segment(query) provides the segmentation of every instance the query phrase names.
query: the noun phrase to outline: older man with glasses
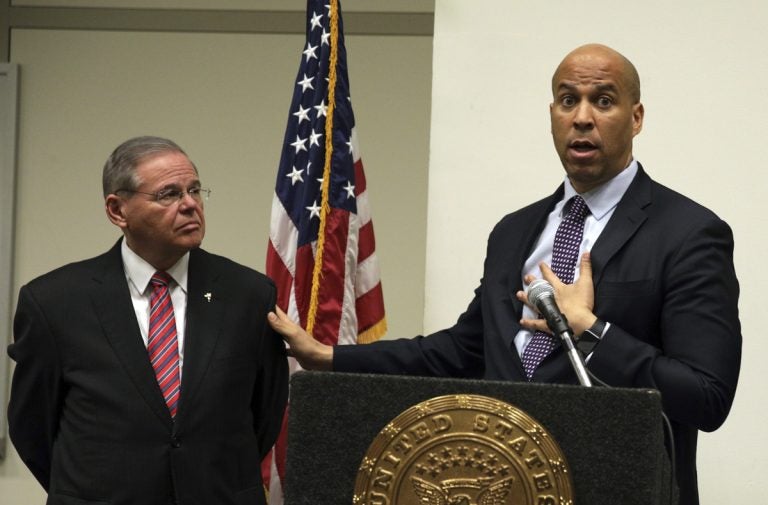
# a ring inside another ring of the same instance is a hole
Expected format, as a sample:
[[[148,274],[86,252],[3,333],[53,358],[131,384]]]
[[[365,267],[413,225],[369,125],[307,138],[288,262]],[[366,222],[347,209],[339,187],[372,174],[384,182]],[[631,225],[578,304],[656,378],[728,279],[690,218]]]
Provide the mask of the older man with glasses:
[[[9,353],[16,362],[8,414],[11,439],[24,462],[48,493],[48,503],[95,503],[161,505],[181,503],[265,504],[259,464],[277,437],[287,396],[287,365],[283,343],[266,323],[266,314],[275,308],[276,290],[272,282],[258,272],[200,249],[205,233],[204,203],[211,191],[202,187],[196,166],[176,143],[159,137],[138,137],[122,143],[109,157],[102,172],[106,214],[124,235],[106,254],[62,267],[31,281],[21,288]]]

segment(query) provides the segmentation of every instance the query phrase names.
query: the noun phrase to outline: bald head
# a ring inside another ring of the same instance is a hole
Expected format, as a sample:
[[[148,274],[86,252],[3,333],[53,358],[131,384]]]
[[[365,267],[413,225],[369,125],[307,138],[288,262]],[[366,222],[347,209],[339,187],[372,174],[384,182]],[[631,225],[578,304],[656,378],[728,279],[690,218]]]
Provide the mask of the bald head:
[[[550,106],[550,117],[554,144],[571,183],[578,193],[589,191],[605,183],[626,168],[632,160],[632,140],[642,129],[644,109],[640,101],[640,88],[636,70],[630,61],[614,50],[603,45],[591,44],[577,48],[565,57],[553,75],[553,102]]]
[[[576,62],[601,58],[614,63],[619,68],[620,76],[626,89],[634,103],[639,103],[641,95],[640,90],[640,81],[638,73],[635,67],[630,60],[617,51],[607,46],[600,44],[586,44],[575,49],[565,56],[553,75],[552,80],[553,95],[559,83],[561,71]]]

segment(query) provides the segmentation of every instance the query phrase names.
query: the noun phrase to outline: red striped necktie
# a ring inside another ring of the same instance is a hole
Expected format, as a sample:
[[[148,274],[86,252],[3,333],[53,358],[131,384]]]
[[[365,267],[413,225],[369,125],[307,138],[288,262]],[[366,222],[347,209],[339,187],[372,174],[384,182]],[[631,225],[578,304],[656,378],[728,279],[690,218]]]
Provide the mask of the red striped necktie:
[[[173,307],[168,286],[172,278],[165,272],[156,272],[151,279],[152,290],[150,300],[150,320],[147,350],[159,385],[172,418],[176,415],[180,391],[179,357],[176,325]]]

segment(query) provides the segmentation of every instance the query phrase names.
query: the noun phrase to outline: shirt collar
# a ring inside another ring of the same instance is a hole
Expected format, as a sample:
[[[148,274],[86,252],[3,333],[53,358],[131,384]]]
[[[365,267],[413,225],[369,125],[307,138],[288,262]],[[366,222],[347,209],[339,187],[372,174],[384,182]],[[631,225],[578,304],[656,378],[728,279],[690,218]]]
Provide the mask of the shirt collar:
[[[634,158],[627,167],[607,182],[585,193],[581,194],[590,210],[591,215],[599,221],[609,213],[612,209],[616,207],[633,180],[638,170],[638,163]],[[570,180],[566,176],[564,186],[564,197],[563,202],[567,202],[574,196],[578,194],[571,184]]]
[[[121,251],[124,268],[129,282],[132,283],[136,291],[144,294],[156,269],[128,247],[125,239],[123,239],[121,245]],[[183,291],[186,295],[187,288],[189,253],[188,251],[170,268],[166,271]]]

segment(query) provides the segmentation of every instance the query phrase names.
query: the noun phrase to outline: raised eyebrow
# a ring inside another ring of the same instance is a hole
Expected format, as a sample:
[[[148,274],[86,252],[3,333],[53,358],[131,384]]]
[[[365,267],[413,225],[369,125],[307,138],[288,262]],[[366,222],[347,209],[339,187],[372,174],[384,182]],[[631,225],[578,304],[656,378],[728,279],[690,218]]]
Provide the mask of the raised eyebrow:
[[[557,94],[560,94],[564,92],[575,92],[576,90],[576,86],[565,83],[560,83],[557,89]]]
[[[600,84],[595,87],[595,89],[597,94],[608,93],[614,94],[618,94],[618,88],[613,84]]]
[[[602,84],[598,84],[594,86],[593,94],[599,94],[608,92],[614,94],[618,93],[618,88],[614,84],[608,83],[604,83]],[[561,83],[557,89],[558,94],[565,92],[578,93],[577,87],[574,85],[566,83]]]

